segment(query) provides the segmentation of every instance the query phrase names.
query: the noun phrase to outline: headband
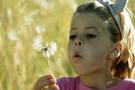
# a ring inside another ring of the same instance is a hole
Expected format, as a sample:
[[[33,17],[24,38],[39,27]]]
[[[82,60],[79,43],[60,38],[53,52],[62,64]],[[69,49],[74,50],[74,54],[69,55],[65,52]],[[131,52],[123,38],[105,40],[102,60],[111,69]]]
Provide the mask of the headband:
[[[126,6],[126,5],[128,1],[129,0],[116,0],[114,4],[111,4],[111,2],[107,0],[98,0],[98,2],[99,2],[108,8],[114,19],[116,23],[117,24],[120,31],[122,37],[123,30],[121,29],[123,29],[121,21],[121,16],[120,18],[119,13],[123,11]]]

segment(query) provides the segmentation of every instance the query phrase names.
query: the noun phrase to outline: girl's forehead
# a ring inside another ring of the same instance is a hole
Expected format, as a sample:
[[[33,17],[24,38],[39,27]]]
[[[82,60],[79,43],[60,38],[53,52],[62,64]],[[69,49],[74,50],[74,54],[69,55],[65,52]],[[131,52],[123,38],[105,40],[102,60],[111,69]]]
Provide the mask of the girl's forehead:
[[[109,32],[108,27],[105,21],[104,21],[99,17],[95,14],[91,13],[77,13],[79,14],[75,14],[72,19],[71,25],[70,32],[75,31],[88,32],[86,31],[90,32],[88,31],[93,32],[94,32],[101,35],[107,35],[108,36],[109,35],[110,36]]]
[[[107,23],[106,25],[105,22],[99,17],[95,14],[91,13],[78,13],[74,14],[74,15],[72,19],[71,26],[71,28],[83,28],[81,27],[86,28],[91,28],[89,27],[96,28],[103,28],[107,27]]]

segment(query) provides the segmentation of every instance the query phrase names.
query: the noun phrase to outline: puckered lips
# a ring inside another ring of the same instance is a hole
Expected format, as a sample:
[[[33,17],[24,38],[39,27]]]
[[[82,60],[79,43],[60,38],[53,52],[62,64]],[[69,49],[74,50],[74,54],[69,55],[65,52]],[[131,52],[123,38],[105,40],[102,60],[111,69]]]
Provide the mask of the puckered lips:
[[[82,57],[82,56],[79,52],[75,52],[72,57],[73,59],[73,61],[80,61]]]

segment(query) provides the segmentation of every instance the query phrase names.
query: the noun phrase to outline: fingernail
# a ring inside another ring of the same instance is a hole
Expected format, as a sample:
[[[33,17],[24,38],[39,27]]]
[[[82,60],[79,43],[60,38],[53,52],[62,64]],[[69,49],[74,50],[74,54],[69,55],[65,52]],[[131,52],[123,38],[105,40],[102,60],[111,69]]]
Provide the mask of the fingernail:
[[[51,77],[54,77],[54,74],[52,73],[50,73]]]
[[[50,79],[51,82],[55,82],[55,80],[54,79]]]

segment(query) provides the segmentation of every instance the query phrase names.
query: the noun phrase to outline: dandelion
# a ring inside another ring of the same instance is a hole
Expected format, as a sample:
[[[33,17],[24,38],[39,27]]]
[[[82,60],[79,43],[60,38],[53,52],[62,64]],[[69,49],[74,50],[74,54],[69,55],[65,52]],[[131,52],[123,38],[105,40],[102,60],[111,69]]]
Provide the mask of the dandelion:
[[[47,59],[47,63],[49,68],[49,72],[52,73],[51,66],[49,62],[49,59],[51,55],[54,55],[57,50],[57,46],[56,42],[52,41],[49,45],[49,43],[46,43],[44,47],[42,47],[41,51],[43,56]]]
[[[41,36],[37,36],[34,40],[33,47],[35,49],[39,51],[40,51],[44,58],[46,58],[49,70],[49,73],[52,73],[51,66],[49,62],[50,56],[55,54],[55,53],[57,50],[57,46],[56,42],[52,41],[49,45],[49,43],[45,43],[45,45],[42,45],[43,41],[42,43],[42,37]]]
[[[48,47],[42,47],[41,52],[42,50],[42,54],[47,60],[47,64],[49,68],[49,73],[52,73],[51,66],[49,61],[50,53],[48,51]]]
[[[46,42],[45,46],[42,47],[41,52],[42,50],[42,55],[46,58],[50,58],[51,54],[50,56],[49,44],[47,43]]]

